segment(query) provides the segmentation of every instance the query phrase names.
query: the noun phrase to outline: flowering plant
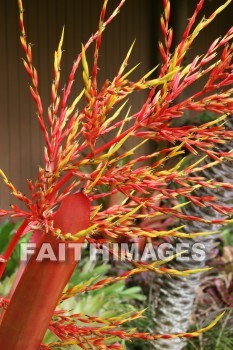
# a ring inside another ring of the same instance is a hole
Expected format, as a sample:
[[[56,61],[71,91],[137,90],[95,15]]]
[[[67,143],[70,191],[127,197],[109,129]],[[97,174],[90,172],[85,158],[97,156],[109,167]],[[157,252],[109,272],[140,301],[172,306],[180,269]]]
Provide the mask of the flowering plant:
[[[210,223],[222,223],[231,221],[227,218],[206,220],[200,216],[183,214],[181,209],[188,201],[199,207],[210,206],[222,214],[232,215],[233,209],[220,204],[214,196],[194,196],[193,190],[204,187],[232,188],[231,184],[206,179],[197,172],[233,156],[230,152],[218,151],[216,146],[232,139],[233,131],[224,129],[224,122],[233,109],[233,99],[232,47],[233,27],[212,43],[204,54],[195,57],[191,63],[185,64],[184,59],[193,42],[199,35],[232,0],[226,1],[207,18],[203,17],[198,23],[197,17],[205,1],[200,0],[184,31],[182,39],[172,53],[171,49],[173,32],[169,25],[170,11],[170,0],[163,0],[164,12],[161,18],[163,42],[158,43],[163,63],[135,81],[130,81],[130,74],[137,67],[127,70],[128,62],[134,45],[129,50],[113,80],[108,80],[100,87],[98,83],[98,61],[103,32],[123,6],[125,0],[121,0],[112,14],[106,20],[107,0],[104,0],[97,32],[86,42],[74,63],[62,95],[59,90],[64,29],[54,59],[54,79],[52,83],[51,101],[46,118],[39,92],[38,75],[33,63],[32,48],[28,41],[24,24],[24,13],[22,0],[18,0],[20,23],[20,38],[25,57],[23,62],[30,79],[30,91],[37,107],[38,119],[44,138],[44,168],[40,168],[36,182],[28,181],[30,195],[26,196],[12,184],[1,169],[2,177],[12,194],[25,205],[25,210],[13,203],[10,210],[0,210],[0,216],[10,215],[25,220],[15,234],[1,259],[1,274],[19,239],[29,230],[33,231],[32,240],[37,247],[27,264],[21,265],[9,298],[2,301],[3,310],[0,328],[0,347],[6,349],[51,349],[76,345],[83,349],[121,349],[115,339],[133,339],[138,338],[152,340],[161,338],[188,337],[196,336],[212,327],[221,315],[208,326],[193,333],[171,334],[150,334],[124,331],[121,326],[124,322],[140,317],[142,312],[107,319],[55,310],[59,303],[79,293],[95,289],[149,269],[155,273],[185,276],[201,271],[197,269],[182,271],[161,267],[173,257],[152,264],[131,261],[134,268],[117,277],[108,277],[96,283],[91,279],[88,284],[82,284],[63,291],[76,265],[74,250],[68,250],[68,244],[74,242],[98,242],[98,234],[104,235],[104,240],[120,237],[132,239],[136,237],[153,238],[160,236],[188,238],[210,234],[206,232],[185,233],[182,226],[161,231],[147,225],[141,227],[137,225],[137,220],[160,217],[175,218]],[[213,120],[202,124],[177,127],[172,125],[173,119],[181,118],[186,110],[201,111],[207,110],[216,113],[217,117]],[[67,261],[37,261],[36,257],[41,245],[48,242],[57,253],[61,241],[67,246]],[[132,114],[127,104],[129,96],[143,90],[148,91],[147,98],[138,112]],[[165,149],[137,157],[137,151],[150,140],[165,141],[170,145]],[[84,86],[79,95],[70,103],[69,99],[77,69],[82,66]],[[191,165],[185,164],[185,156],[176,164],[168,169],[163,168],[166,161],[179,155],[184,155],[186,149],[198,157]],[[202,77],[206,78],[200,90],[191,96],[178,101],[177,97]],[[42,344],[43,336],[48,328],[57,336],[58,341],[46,346]],[[121,193],[122,201],[117,204],[103,206],[103,201],[113,195]],[[95,44],[92,69],[86,60],[86,53],[91,43]],[[126,151],[123,146],[129,138],[134,140],[134,146]],[[161,204],[163,199],[172,203],[176,199],[178,204],[168,206]],[[212,159],[208,164],[202,165],[202,160],[208,156]],[[85,106],[80,110],[76,107],[85,98]],[[114,135],[105,142],[102,137],[107,135]],[[157,79],[149,78],[157,70]]]

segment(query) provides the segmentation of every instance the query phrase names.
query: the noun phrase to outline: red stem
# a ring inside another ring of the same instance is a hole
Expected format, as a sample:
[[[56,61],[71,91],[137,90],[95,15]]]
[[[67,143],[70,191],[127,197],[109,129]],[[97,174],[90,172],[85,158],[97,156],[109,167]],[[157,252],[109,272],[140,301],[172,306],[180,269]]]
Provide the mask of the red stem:
[[[3,253],[3,258],[7,261],[0,264],[0,277],[1,278],[3,274],[7,264],[7,262],[16,246],[23,233],[28,225],[27,219],[26,221],[25,219],[14,235],[11,240],[4,254]]]
[[[77,258],[73,248],[68,247],[69,241],[63,242],[51,234],[42,233],[35,252],[31,257],[15,290],[8,306],[3,315],[0,330],[0,349],[9,350],[37,350],[39,348],[63,291],[77,263]],[[81,193],[76,193],[65,198],[54,216],[55,227],[59,228],[63,234],[68,233],[74,234],[81,230],[85,229],[89,226],[90,208],[90,203],[87,197]],[[49,244],[56,257],[59,257],[59,243],[65,244],[66,257],[65,261],[57,260],[52,262],[49,258],[38,261],[38,254],[41,248],[44,243]],[[79,239],[79,243],[82,243],[85,237]],[[77,255],[80,255],[80,247],[78,247]]]

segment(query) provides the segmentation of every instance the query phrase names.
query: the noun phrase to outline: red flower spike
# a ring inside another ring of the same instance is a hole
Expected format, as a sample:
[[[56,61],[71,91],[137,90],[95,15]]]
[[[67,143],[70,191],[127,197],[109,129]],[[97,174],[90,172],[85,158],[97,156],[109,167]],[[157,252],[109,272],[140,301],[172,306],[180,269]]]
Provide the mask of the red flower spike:
[[[181,42],[171,52],[173,31],[169,24],[170,12],[170,0],[163,0],[164,10],[161,20],[163,38],[159,44],[163,62],[155,79],[151,79],[152,70],[135,82],[128,78],[134,69],[126,71],[133,45],[129,50],[115,78],[106,81],[103,85],[97,84],[98,62],[102,33],[124,4],[125,0],[120,0],[112,14],[105,20],[107,0],[104,0],[97,32],[91,36],[76,59],[61,98],[59,89],[63,34],[54,57],[54,82],[52,88],[52,101],[48,116],[48,125],[43,115],[43,107],[39,92],[37,72],[32,60],[32,48],[28,41],[24,25],[24,14],[22,0],[18,0],[21,44],[25,55],[24,67],[30,78],[30,90],[37,107],[39,121],[46,145],[44,170],[40,168],[36,183],[29,183],[30,198],[19,192],[0,169],[0,174],[12,194],[27,206],[25,212],[13,203],[10,211],[0,210],[0,216],[9,214],[13,217],[22,217],[39,235],[37,252],[43,242],[51,243],[56,253],[59,241],[52,234],[53,220],[62,233],[75,232],[88,226],[89,219],[89,202],[83,194],[70,195],[82,186],[93,203],[91,216],[94,236],[87,238],[101,244],[103,240],[101,234],[105,234],[108,241],[133,239],[145,241],[161,234],[178,237],[184,233],[166,229],[175,221],[181,219],[211,223],[200,216],[182,214],[180,204],[174,202],[182,196],[194,205],[209,206],[217,212],[232,214],[232,209],[218,203],[218,198],[195,195],[195,188],[230,188],[231,184],[222,183],[196,176],[198,172],[223,160],[232,159],[232,153],[217,151],[217,146],[232,139],[233,132],[223,127],[227,115],[233,115],[232,29],[212,43],[204,54],[196,56],[188,67],[185,58],[198,34],[233,0],[228,0],[207,18],[196,21],[205,0],[199,0],[193,14],[187,23]],[[50,319],[59,295],[74,267],[74,258],[70,252],[69,263],[38,263],[33,256],[12,290],[12,298],[9,308],[3,313],[0,346],[5,349],[36,349]],[[104,339],[114,335],[124,339],[139,338],[149,340],[173,337],[190,337],[189,333],[170,335],[128,334],[118,329],[104,329],[100,332],[98,327],[76,327],[76,317],[67,324],[61,316],[59,321],[50,323],[49,329],[67,346],[72,346],[75,337],[79,347],[84,349],[83,340],[109,350],[115,346],[104,346]],[[190,125],[173,127],[172,120],[180,118],[188,110],[216,112],[222,116],[198,126],[190,120]],[[147,98],[139,110],[132,115],[129,109],[123,111],[127,97],[137,90],[147,90]],[[76,72],[82,61],[85,89],[69,106],[68,99],[72,89]],[[140,267],[115,278],[109,277],[88,287],[84,286],[83,291],[97,290],[104,285],[125,279],[132,274],[141,272],[143,265],[136,265]],[[186,150],[194,154],[212,156],[212,160],[207,166],[199,162],[189,165],[181,160]],[[150,139],[160,144],[164,142],[165,149],[159,149],[152,153],[144,153],[139,157],[136,151]],[[89,74],[86,51],[95,42],[93,73]],[[201,82],[199,90],[182,99],[178,97],[197,80]],[[122,196],[120,202],[104,206],[98,205],[113,194]],[[14,237],[6,252],[11,252],[21,234],[20,230]],[[60,302],[77,293],[75,287],[62,295]],[[73,222],[71,215],[77,203],[81,210]],[[79,110],[79,102],[84,95],[87,99],[86,105]],[[211,222],[223,224],[227,219],[218,217]],[[171,270],[161,267],[156,273],[171,273]],[[49,350],[60,345],[52,344],[40,347]],[[125,146],[133,138],[137,147]],[[60,208],[54,216],[54,211],[61,202]],[[1,261],[0,268],[4,268],[5,262]],[[98,332],[92,339],[92,332]],[[191,336],[199,336],[198,331]],[[208,325],[203,331],[210,329]]]

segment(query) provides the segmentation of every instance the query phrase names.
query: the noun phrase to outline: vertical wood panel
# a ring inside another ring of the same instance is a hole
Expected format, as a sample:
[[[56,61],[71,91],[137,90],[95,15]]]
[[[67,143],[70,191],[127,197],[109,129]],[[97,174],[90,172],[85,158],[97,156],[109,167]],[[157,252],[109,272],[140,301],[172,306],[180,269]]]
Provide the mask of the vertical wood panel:
[[[3,3],[1,7],[0,16],[0,31],[1,35],[0,46],[0,67],[1,71],[0,100],[0,162],[2,170],[7,174],[9,174],[10,169],[9,146],[9,124],[8,113],[8,92],[9,88],[8,75],[8,68],[9,70],[7,55],[6,26],[6,3]],[[10,198],[9,197],[9,193],[6,187],[3,183],[2,179],[0,179],[0,207],[7,206],[9,205]]]
[[[31,99],[28,90],[27,78],[25,74],[23,63],[21,59],[22,53],[19,47],[19,37],[18,26],[17,24],[16,36],[16,40],[15,45],[17,45],[18,49],[17,59],[18,63],[19,85],[18,91],[17,91],[19,103],[19,108],[17,116],[14,117],[18,119],[19,126],[20,150],[21,175],[19,187],[23,192],[27,192],[27,188],[26,179],[32,178],[32,141],[31,133],[32,117],[34,109],[32,113],[31,103]],[[11,96],[11,91],[9,91],[9,96]],[[17,17],[14,19],[17,20]]]
[[[8,84],[8,88],[7,92],[8,96],[8,104],[9,132],[9,142],[8,144],[9,148],[8,152],[10,160],[9,178],[17,185],[15,186],[20,186],[21,182],[21,168],[22,164],[21,159],[22,152],[20,140],[20,123],[19,100],[19,52],[17,43],[18,33],[17,12],[17,8],[11,6],[11,2],[9,0],[6,4],[6,48],[8,64],[7,76]]]

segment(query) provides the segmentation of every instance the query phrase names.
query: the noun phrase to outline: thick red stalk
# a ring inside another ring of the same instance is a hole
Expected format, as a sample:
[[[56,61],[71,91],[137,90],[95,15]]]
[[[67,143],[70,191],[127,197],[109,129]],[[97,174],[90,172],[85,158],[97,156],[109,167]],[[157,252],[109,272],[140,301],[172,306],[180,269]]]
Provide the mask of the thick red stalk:
[[[31,257],[19,282],[14,292],[9,305],[3,316],[0,329],[0,349],[15,350],[35,350],[39,348],[52,317],[62,292],[68,281],[76,265],[77,257],[73,248],[68,249],[68,242],[65,243],[67,256],[65,261],[51,261],[47,259],[40,261],[37,260],[38,254],[43,243],[49,243],[56,257],[58,257],[59,244],[61,241],[51,234],[42,233],[35,252]],[[81,230],[83,230],[89,226],[90,208],[90,204],[88,199],[83,193],[77,193],[64,199],[60,207],[54,216],[54,226],[60,229],[62,233],[69,233],[74,234]],[[78,243],[82,243],[85,238],[83,236]],[[79,249],[78,255],[81,254]]]

